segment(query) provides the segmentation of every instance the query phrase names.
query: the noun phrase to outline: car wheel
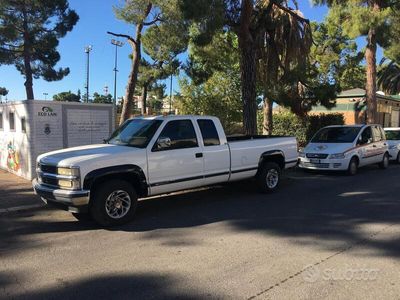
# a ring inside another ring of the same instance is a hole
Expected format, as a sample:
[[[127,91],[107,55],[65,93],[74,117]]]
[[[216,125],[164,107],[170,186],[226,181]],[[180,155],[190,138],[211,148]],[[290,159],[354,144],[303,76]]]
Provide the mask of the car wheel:
[[[79,221],[88,221],[92,220],[91,215],[88,213],[72,213],[73,216]]]
[[[280,183],[281,171],[281,169],[278,164],[277,164],[273,162],[267,162],[260,167],[259,172],[256,178],[258,186],[261,192],[266,193],[272,192],[276,190],[278,187]]]
[[[353,157],[350,162],[348,167],[347,174],[353,176],[357,174],[358,170],[358,162],[357,158]]]
[[[137,195],[133,187],[128,182],[121,180],[113,180],[101,184],[94,192],[93,203],[91,204],[90,211],[91,215],[96,222],[105,227],[125,224],[133,219],[137,205]]]
[[[382,169],[387,169],[389,165],[389,156],[386,152],[384,155],[381,163],[379,163],[379,167]]]
[[[398,163],[396,164],[400,164],[400,151],[397,156],[396,162]]]

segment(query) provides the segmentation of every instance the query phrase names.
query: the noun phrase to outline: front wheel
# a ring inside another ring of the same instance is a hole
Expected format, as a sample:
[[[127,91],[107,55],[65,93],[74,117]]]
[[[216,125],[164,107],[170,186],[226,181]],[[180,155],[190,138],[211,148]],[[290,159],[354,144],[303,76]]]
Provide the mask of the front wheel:
[[[273,162],[267,162],[261,166],[258,174],[256,178],[258,186],[261,192],[266,193],[272,192],[276,190],[278,187],[280,183],[281,173],[281,169],[278,164],[277,164]]]
[[[400,150],[397,156],[396,163],[399,164],[400,164]]]
[[[382,169],[387,169],[389,165],[389,156],[386,152],[384,155],[381,163],[379,163],[379,167]]]
[[[354,157],[353,157],[350,162],[347,170],[347,174],[351,176],[353,176],[357,174],[358,170],[358,160]]]
[[[90,210],[91,215],[96,222],[103,226],[111,226],[124,224],[132,220],[136,210],[137,204],[137,195],[132,185],[125,181],[121,180],[113,180],[108,182],[104,182],[95,189],[93,199],[91,199],[92,203]]]

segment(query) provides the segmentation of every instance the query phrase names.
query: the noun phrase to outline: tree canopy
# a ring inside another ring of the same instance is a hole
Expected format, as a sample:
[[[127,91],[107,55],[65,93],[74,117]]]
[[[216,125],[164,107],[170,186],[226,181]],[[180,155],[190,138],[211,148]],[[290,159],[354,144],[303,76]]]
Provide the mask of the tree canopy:
[[[57,94],[53,96],[53,100],[55,101],[70,102],[80,102],[81,98],[79,91],[78,90],[78,94],[75,94],[70,91],[66,92],[62,92]]]
[[[55,69],[55,66],[60,59],[60,55],[56,48],[60,39],[73,29],[79,18],[75,11],[70,9],[67,0],[2,0],[0,3],[0,64],[14,65],[17,69],[25,78],[25,86],[27,99],[34,99],[33,86],[33,78],[37,79],[41,77],[47,81],[55,81],[60,80],[65,76],[69,74],[69,68],[61,68]]]

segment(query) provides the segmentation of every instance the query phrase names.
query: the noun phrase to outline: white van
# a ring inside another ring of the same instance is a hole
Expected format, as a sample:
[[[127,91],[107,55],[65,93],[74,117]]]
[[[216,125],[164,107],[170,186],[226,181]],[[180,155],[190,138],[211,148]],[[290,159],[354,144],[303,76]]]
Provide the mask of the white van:
[[[396,161],[396,162],[400,164],[400,127],[392,127],[388,128],[384,128],[386,135],[387,142],[389,147],[390,160]]]
[[[299,152],[299,168],[318,170],[336,170],[347,171],[349,175],[355,175],[359,167],[374,164],[378,164],[383,169],[387,169],[389,162],[389,149],[384,130],[380,125],[345,125],[341,126],[332,126],[324,127],[316,133],[307,146],[303,150]]]

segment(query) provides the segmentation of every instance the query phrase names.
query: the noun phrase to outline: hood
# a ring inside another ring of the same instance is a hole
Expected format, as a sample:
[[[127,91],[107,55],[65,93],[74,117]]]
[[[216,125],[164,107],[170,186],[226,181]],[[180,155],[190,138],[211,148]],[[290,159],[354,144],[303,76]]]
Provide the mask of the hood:
[[[304,149],[305,154],[306,153],[312,153],[331,154],[342,153],[349,149],[353,147],[353,143],[309,143]]]
[[[45,164],[61,166],[67,167],[74,166],[80,166],[87,163],[95,161],[101,161],[105,163],[112,158],[114,160],[122,157],[126,157],[128,153],[131,154],[137,151],[145,151],[145,149],[141,149],[132,147],[122,146],[106,144],[95,144],[97,145],[92,145],[69,148],[64,149],[50,152],[43,154],[38,156],[37,161]]]

